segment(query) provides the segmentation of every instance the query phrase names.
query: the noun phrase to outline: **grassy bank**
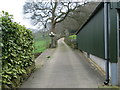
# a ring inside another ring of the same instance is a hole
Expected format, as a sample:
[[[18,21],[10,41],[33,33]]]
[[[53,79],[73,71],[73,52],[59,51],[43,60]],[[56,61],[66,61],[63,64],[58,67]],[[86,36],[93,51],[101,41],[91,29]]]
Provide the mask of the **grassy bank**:
[[[43,38],[43,33],[39,32],[38,32],[33,34],[34,36],[34,49],[33,53],[35,56],[35,58],[41,54],[43,51],[44,53],[44,49],[45,50],[49,47],[50,43],[50,38],[46,32],[46,36],[45,34]]]
[[[48,48],[50,42],[49,38],[44,39],[36,40],[34,41],[34,45],[35,51],[34,49],[34,54],[43,52],[44,50]]]

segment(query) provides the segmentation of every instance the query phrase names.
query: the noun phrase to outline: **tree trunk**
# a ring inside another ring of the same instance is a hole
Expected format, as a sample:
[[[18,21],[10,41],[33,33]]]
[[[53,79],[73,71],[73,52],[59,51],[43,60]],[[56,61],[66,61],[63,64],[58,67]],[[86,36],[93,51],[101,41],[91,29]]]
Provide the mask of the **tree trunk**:
[[[56,35],[53,37],[51,37],[51,48],[55,48],[57,45],[57,40]],[[53,24],[52,23],[51,32],[55,33],[55,24]]]

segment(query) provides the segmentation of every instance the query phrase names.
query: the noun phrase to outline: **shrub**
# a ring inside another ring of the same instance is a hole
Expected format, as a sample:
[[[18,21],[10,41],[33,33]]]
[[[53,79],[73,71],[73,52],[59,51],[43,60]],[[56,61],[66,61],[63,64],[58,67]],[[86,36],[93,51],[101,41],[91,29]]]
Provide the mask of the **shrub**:
[[[65,42],[72,48],[77,49],[77,48],[76,35],[73,35],[65,37]]]
[[[0,27],[2,27],[2,58],[1,57],[2,63],[2,81],[3,87],[7,85],[9,87],[13,87],[13,86],[17,87],[18,85],[19,84],[15,85],[14,84],[14,79],[23,78],[21,77],[22,75],[27,73],[27,68],[32,65],[34,65],[33,54],[32,56],[33,46],[33,38],[32,31],[29,31],[31,30],[25,28],[25,26],[22,26],[17,23],[13,21],[13,19],[12,15],[10,15],[6,12],[2,12],[1,17],[0,15],[0,19],[2,23],[1,25],[0,23]]]

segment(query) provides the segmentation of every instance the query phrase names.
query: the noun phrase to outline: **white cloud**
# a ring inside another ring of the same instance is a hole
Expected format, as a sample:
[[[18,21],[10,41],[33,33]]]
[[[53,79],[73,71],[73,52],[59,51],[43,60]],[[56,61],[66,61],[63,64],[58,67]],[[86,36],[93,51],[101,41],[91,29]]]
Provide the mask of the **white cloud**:
[[[0,3],[0,13],[3,9],[6,13],[7,12],[12,15],[14,16],[14,21],[15,21],[21,24],[21,25],[25,25],[28,29],[29,28],[32,26],[28,23],[30,22],[24,19],[23,18],[23,6],[26,0],[1,0]]]

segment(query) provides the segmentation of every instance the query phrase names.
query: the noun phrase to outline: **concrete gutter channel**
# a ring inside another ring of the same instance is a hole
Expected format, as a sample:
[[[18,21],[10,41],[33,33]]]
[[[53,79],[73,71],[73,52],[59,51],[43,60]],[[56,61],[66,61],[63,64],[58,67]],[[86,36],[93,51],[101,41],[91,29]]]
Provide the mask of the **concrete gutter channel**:
[[[87,57],[83,52],[84,52],[78,51],[80,55],[81,54],[86,60],[87,62],[90,63],[90,64],[92,67],[95,68],[95,69],[100,75],[103,82],[103,85],[100,86],[101,87],[101,86],[106,86],[104,85],[104,80],[106,79],[106,72],[100,66],[90,58]],[[120,89],[120,87],[119,86],[117,87],[117,86],[112,87],[114,88],[114,90],[116,90],[117,89],[118,90],[118,88]],[[110,82],[108,86],[112,86],[112,84],[111,84],[111,77],[109,77],[110,78]],[[120,62],[117,64],[120,65]],[[117,72],[120,73],[120,71]],[[120,78],[117,79],[119,80]],[[114,88],[114,87],[116,87]],[[115,89],[115,88],[117,88]],[[120,69],[119,70],[120,70]],[[120,83],[120,82],[119,82]],[[106,85],[107,86],[107,85]]]
[[[82,52],[78,50],[76,51],[80,54],[78,55],[82,55],[83,59],[84,57],[85,59],[89,64],[89,65],[93,67],[93,70],[94,68],[96,72],[98,72],[103,82],[103,86],[104,85],[104,81],[106,77],[106,74],[104,70],[95,62],[90,58],[89,58]]]
[[[79,55],[80,56],[83,58],[83,61],[84,59],[88,66],[87,68],[92,68],[94,72],[94,73],[98,75],[99,78],[100,76],[100,78],[103,83],[102,85],[104,85],[104,82],[106,75],[105,71],[97,64],[90,58],[87,57],[87,55],[86,57],[84,53],[78,50],[75,50],[75,53],[76,51]]]

